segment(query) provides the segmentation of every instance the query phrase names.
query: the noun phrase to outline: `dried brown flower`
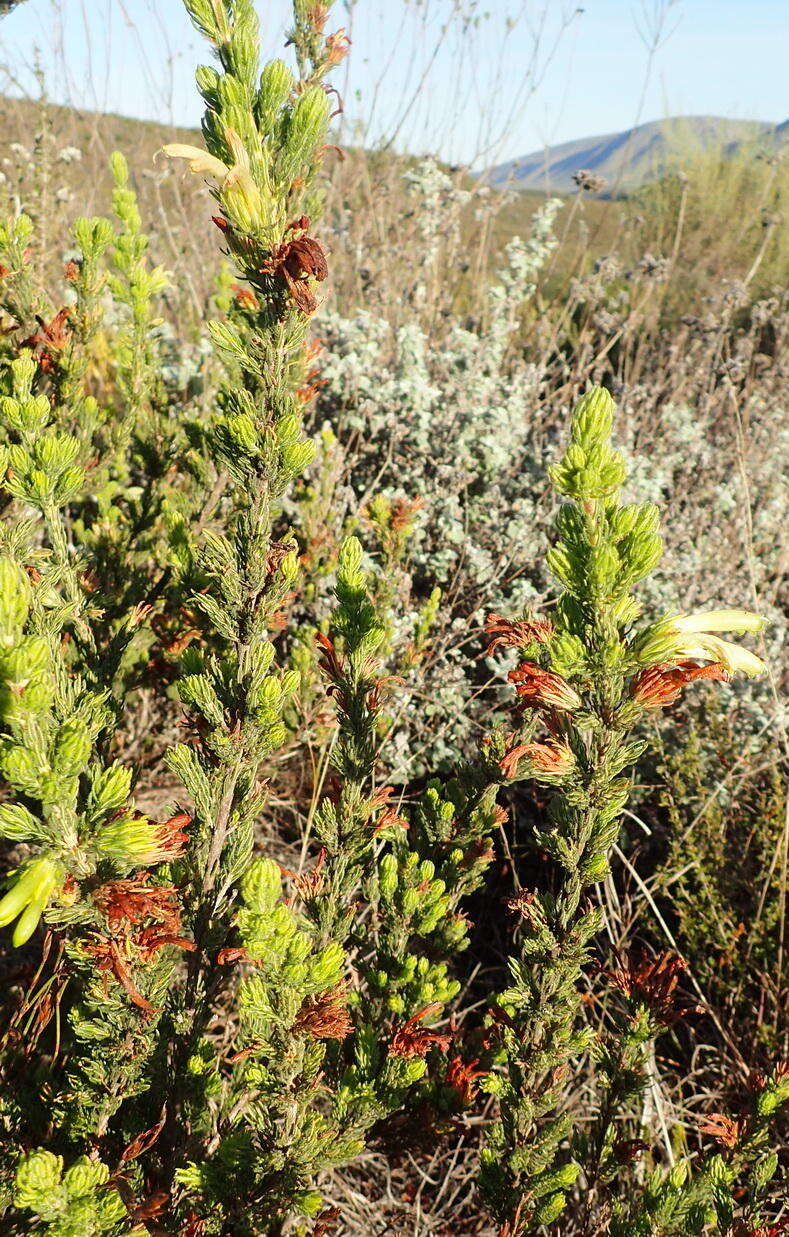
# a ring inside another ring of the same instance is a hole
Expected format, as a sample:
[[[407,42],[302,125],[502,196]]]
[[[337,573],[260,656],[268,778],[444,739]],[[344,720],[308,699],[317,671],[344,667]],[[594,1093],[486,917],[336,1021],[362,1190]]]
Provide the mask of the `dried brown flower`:
[[[538,709],[552,708],[561,711],[573,711],[581,706],[581,699],[568,682],[561,676],[551,671],[545,670],[533,663],[525,662],[508,673],[508,679],[516,685],[516,691],[526,707]]]
[[[316,3],[306,12],[307,21],[316,33],[323,33],[328,16],[328,7],[322,3]]]
[[[376,712],[380,708],[382,701],[382,694],[388,690],[396,686],[405,684],[406,680],[402,676],[396,675],[390,675],[381,677],[375,681],[367,696],[367,706],[372,712]]]
[[[631,1163],[641,1154],[649,1149],[647,1144],[643,1141],[638,1139],[633,1139],[627,1140],[621,1139],[614,1142],[611,1149],[613,1155],[617,1162],[623,1165]]]
[[[189,837],[184,831],[187,826],[191,824],[191,817],[185,813],[177,813],[166,821],[158,825],[154,831],[157,853],[157,862],[170,862],[182,855],[189,841]]]
[[[646,1006],[657,1020],[667,1027],[689,1011],[686,1007],[681,1008],[676,1005],[676,990],[680,976],[686,968],[685,961],[668,951],[651,958],[645,955],[637,962],[628,962],[614,970],[601,970],[603,974],[630,1000]]]
[[[235,295],[235,301],[240,307],[256,311],[260,308],[259,300],[251,289],[233,283],[230,286]]]
[[[180,910],[176,890],[171,886],[151,886],[148,872],[140,872],[134,878],[106,883],[94,892],[94,903],[106,914],[108,934],[91,933],[82,946],[86,954],[95,959],[98,969],[112,974],[126,991],[131,1001],[149,1017],[155,1013],[154,1008],[139,991],[132,977],[134,964],[150,962],[163,947],[172,945],[186,951],[194,951],[194,943],[178,935],[180,927]]]
[[[550,621],[530,620],[509,620],[495,612],[490,612],[486,619],[486,631],[490,639],[488,647],[489,653],[493,653],[497,647],[526,648],[535,643],[545,643],[551,639],[554,629]]]
[[[525,1209],[525,1199],[522,1199],[519,1203],[515,1213],[510,1221],[505,1222],[499,1231],[498,1237],[521,1237],[524,1232],[524,1226],[529,1223],[532,1218],[534,1213]]]
[[[141,870],[135,877],[106,883],[98,888],[93,895],[94,901],[106,915],[109,928],[114,932],[125,922],[133,926],[137,926],[150,919],[175,932],[180,927],[180,911],[177,892],[172,885],[149,885],[149,873]]]
[[[744,1129],[744,1124],[728,1117],[723,1114],[713,1113],[708,1116],[699,1128],[699,1133],[711,1136],[722,1145],[730,1149],[736,1146],[739,1141]]]
[[[308,872],[294,876],[293,883],[296,890],[303,899],[311,899],[316,897],[323,887],[324,883],[323,869],[327,854],[326,849],[322,847],[312,869]]]
[[[330,1207],[322,1212],[317,1218],[317,1221],[312,1233],[312,1237],[328,1237],[334,1231],[341,1217],[341,1213],[339,1207]]]
[[[280,278],[285,284],[299,309],[306,314],[313,314],[319,305],[313,289],[312,281],[322,282],[328,276],[328,268],[324,252],[318,241],[306,234],[310,223],[309,217],[304,216],[287,226],[286,235],[292,234],[292,239],[285,240],[275,248],[260,269],[261,274]]]
[[[55,369],[55,359],[58,353],[63,350],[69,341],[71,333],[68,322],[70,311],[70,307],[64,307],[47,323],[37,314],[38,331],[22,342],[20,347],[31,349],[38,360],[41,369],[48,374]]]
[[[570,772],[574,766],[574,759],[570,750],[565,745],[556,743],[532,743],[516,745],[507,750],[498,765],[506,778],[515,778],[521,761],[525,760],[528,764],[523,776],[544,776],[561,777]]]
[[[216,961],[218,966],[232,965],[240,961],[244,961],[248,960],[248,954],[246,948],[242,947],[226,947],[219,950],[217,954]]]
[[[395,1030],[389,1048],[390,1055],[408,1058],[424,1057],[434,1045],[446,1052],[452,1040],[451,1035],[433,1031],[420,1025],[423,1020],[440,1011],[442,1007],[440,1003],[432,1003],[420,1011]]]
[[[686,661],[676,666],[658,665],[645,669],[631,683],[631,694],[633,699],[647,708],[662,708],[675,702],[680,696],[686,685],[699,679],[709,679],[728,683],[730,677],[721,662],[702,666]]]
[[[141,1133],[127,1145],[121,1154],[119,1164],[128,1163],[136,1159],[154,1145],[158,1139],[164,1126],[167,1114],[163,1112],[161,1118],[155,1125]]]
[[[347,55],[351,45],[351,41],[343,27],[327,37],[325,45],[326,64],[330,67],[334,67],[342,62]]]
[[[139,991],[133,981],[128,960],[123,954],[117,941],[96,935],[83,943],[84,952],[94,959],[99,970],[112,973],[119,984],[124,988],[132,1003],[148,1017],[152,1017],[156,1011],[152,1005]]]
[[[456,1055],[449,1061],[444,1080],[444,1084],[454,1095],[458,1107],[465,1109],[472,1105],[477,1091],[476,1081],[488,1072],[484,1069],[478,1069],[478,1059],[467,1062],[461,1057]]]
[[[316,1039],[344,1040],[353,1031],[353,1024],[347,1010],[347,990],[345,984],[341,983],[335,987],[308,998],[304,1001],[293,1025],[294,1034],[307,1034]]]
[[[164,1191],[156,1191],[151,1196],[132,1208],[131,1213],[132,1220],[142,1223],[152,1221],[163,1215],[168,1208],[171,1201],[171,1195]],[[161,1233],[160,1228],[155,1231]]]
[[[322,670],[335,683],[343,677],[343,664],[330,637],[322,633],[316,633],[315,640],[320,652],[319,663]]]
[[[186,1222],[181,1232],[180,1237],[203,1237],[206,1221],[198,1216],[193,1210],[187,1217]]]

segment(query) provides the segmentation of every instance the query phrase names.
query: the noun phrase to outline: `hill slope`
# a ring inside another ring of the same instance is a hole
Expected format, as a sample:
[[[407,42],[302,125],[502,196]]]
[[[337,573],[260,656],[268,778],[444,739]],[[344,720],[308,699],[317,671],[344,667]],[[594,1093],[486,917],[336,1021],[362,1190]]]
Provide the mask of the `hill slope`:
[[[746,142],[762,142],[769,146],[787,140],[789,121],[777,126],[755,121],[729,120],[717,117],[684,117],[663,121],[649,122],[622,132],[572,141],[548,148],[494,167],[486,174],[492,184],[499,185],[510,182],[518,189],[566,193],[574,190],[573,174],[583,168],[607,180],[607,195],[617,195],[639,187],[660,173],[670,155],[677,151],[694,150],[721,144],[732,149]]]

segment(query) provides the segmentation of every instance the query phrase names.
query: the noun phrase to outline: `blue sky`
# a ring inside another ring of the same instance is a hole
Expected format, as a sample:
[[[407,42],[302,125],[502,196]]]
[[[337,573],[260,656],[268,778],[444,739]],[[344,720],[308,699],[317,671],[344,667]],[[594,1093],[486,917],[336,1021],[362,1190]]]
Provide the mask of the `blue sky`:
[[[350,25],[353,41],[351,59],[338,78],[346,99],[346,139],[392,140],[399,148],[479,165],[522,155],[547,144],[623,129],[636,122],[680,114],[711,114],[779,122],[789,114],[786,61],[789,44],[788,0],[554,0],[350,0],[335,0],[334,25]],[[200,107],[193,88],[193,69],[206,55],[178,0],[27,0],[0,22],[0,88],[32,91],[33,46],[37,48],[52,99],[172,123],[196,124]],[[260,0],[266,52],[278,50],[289,7],[287,0]],[[660,44],[650,59],[648,30],[661,6],[666,9]]]

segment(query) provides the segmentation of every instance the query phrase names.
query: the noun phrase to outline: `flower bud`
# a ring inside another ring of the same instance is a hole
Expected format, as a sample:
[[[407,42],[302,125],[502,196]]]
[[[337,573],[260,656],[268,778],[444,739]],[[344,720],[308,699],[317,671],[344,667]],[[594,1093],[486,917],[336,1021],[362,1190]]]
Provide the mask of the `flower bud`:
[[[172,861],[182,854],[189,839],[183,829],[191,819],[183,814],[178,814],[161,824],[142,816],[123,816],[104,825],[96,834],[96,847],[98,851],[121,866],[136,867],[146,867]]]
[[[241,887],[242,897],[248,909],[258,914],[269,914],[282,895],[282,881],[279,867],[272,859],[260,858],[253,861],[243,879]]]

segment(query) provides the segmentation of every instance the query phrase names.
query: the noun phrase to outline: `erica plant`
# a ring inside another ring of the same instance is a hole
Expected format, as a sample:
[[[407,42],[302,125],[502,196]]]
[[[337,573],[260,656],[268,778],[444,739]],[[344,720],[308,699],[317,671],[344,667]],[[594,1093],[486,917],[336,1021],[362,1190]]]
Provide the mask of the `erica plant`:
[[[788,1226],[777,1123],[789,1097],[789,1070],[768,1056],[694,1127],[665,1118],[663,1146],[653,1147],[641,1104],[655,1081],[656,1041],[686,1035],[685,962],[673,951],[607,950],[603,908],[634,774],[658,715],[699,679],[716,685],[766,669],[760,658],[724,633],[759,633],[761,618],[734,608],[645,619],[636,595],[663,553],[656,506],[622,501],[626,465],[612,443],[614,407],[608,391],[592,386],[573,412],[568,449],[550,473],[561,503],[553,546],[524,578],[552,422],[525,451],[520,430],[549,373],[519,356],[522,305],[543,314],[537,276],[554,248],[555,199],[536,212],[528,242],[511,244],[474,329],[452,328],[440,356],[426,325],[445,316],[424,299],[443,282],[442,234],[460,254],[468,194],[434,164],[408,172],[427,277],[407,278],[421,322],[401,324],[387,363],[380,320],[329,320],[323,371],[314,327],[331,273],[322,204],[336,98],[330,76],[349,48],[343,31],[328,31],[331,3],[292,0],[291,59],[262,62],[255,0],[184,0],[213,60],[196,73],[204,110],[201,141],[165,145],[162,181],[196,177],[223,269],[191,348],[193,394],[175,378],[178,277],[153,261],[129,162],[112,157],[112,218],[76,219],[48,287],[48,238],[17,205],[0,225],[0,927],[0,1228],[11,1237],[316,1237],[365,1231],[348,1200],[411,1214],[415,1234],[458,1231],[551,1237],[775,1237]],[[487,733],[475,694],[493,663],[468,657],[468,618],[533,595],[547,565],[559,592],[545,613],[489,614],[490,655],[505,649],[518,712],[512,730]],[[309,408],[331,386],[318,451],[304,428]],[[482,730],[477,759],[464,761],[446,729],[459,708],[464,751]],[[495,881],[514,874],[517,886],[500,917]],[[460,1187],[433,1171],[443,1156],[463,1169]],[[431,1190],[446,1210],[419,1227]],[[532,851],[528,879],[518,865],[524,838]]]
[[[573,1190],[590,1191],[608,1174],[619,1150],[613,1144],[615,1106],[638,1094],[645,1082],[638,1049],[658,1033],[677,975],[669,961],[618,972],[618,985],[631,999],[633,1009],[623,1025],[619,1060],[608,1064],[610,1087],[601,1141],[588,1147],[587,1181],[578,1176],[582,1166],[570,1155],[571,1117],[563,1108],[569,1070],[596,1046],[593,1028],[581,1019],[581,981],[602,926],[603,912],[590,895],[609,874],[611,856],[630,791],[630,770],[647,746],[636,731],[650,712],[675,702],[687,685],[700,678],[727,681],[735,673],[758,674],[766,668],[755,654],[720,637],[720,632],[758,632],[764,624],[757,615],[737,609],[671,616],[645,624],[633,590],[658,564],[662,549],[659,512],[653,504],[623,504],[624,462],[611,444],[614,404],[607,390],[594,387],[580,400],[573,415],[567,452],[552,470],[552,484],[565,501],[557,515],[557,540],[547,560],[562,589],[550,620],[509,622],[494,614],[488,624],[494,644],[517,648],[520,660],[509,676],[520,700],[522,729],[500,743],[500,769],[509,778],[528,778],[552,788],[545,825],[535,831],[534,843],[558,873],[551,891],[522,889],[512,903],[518,922],[519,953],[510,960],[511,986],[499,996],[492,1033],[500,1066],[488,1079],[488,1090],[499,1098],[500,1116],[491,1129],[482,1162],[482,1188],[508,1237],[536,1230],[559,1219]]]

